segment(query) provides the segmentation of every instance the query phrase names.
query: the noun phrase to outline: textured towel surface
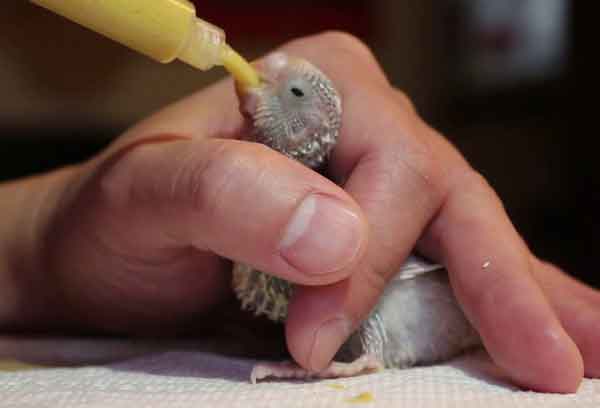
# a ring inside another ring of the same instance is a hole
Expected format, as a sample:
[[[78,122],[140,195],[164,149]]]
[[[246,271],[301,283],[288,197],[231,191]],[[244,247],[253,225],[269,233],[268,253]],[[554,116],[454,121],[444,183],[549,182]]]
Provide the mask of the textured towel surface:
[[[269,382],[251,386],[247,381],[254,361],[236,358],[195,350],[190,343],[133,342],[112,340],[37,339],[0,338],[0,359],[13,359],[42,362],[46,364],[87,364],[83,366],[63,368],[31,368],[15,371],[13,363],[10,371],[0,371],[0,399],[2,408],[57,407],[64,408],[87,407],[151,407],[164,408],[233,407],[340,407],[363,406],[367,407],[462,408],[478,407],[493,408],[507,407],[600,408],[600,380],[585,379],[577,394],[569,395],[544,394],[521,391],[509,385],[498,368],[494,366],[483,352],[476,352],[443,365],[402,370],[387,370],[381,373],[348,379],[311,382]]]

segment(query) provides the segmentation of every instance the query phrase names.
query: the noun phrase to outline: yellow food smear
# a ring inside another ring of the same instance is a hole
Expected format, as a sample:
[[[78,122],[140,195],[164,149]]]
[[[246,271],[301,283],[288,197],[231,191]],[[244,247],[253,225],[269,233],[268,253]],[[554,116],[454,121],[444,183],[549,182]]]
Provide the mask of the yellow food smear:
[[[39,368],[43,368],[40,366],[38,366],[21,362],[16,360],[0,360],[0,372],[4,371],[5,372],[12,372],[30,370]]]
[[[332,384],[327,384],[327,388],[328,387],[332,389],[339,390],[345,390],[346,388],[346,386],[342,384],[334,383],[330,383]]]
[[[229,46],[224,46],[222,54],[222,61],[225,68],[235,79],[239,83],[246,88],[252,88],[260,86],[260,78],[257,72],[248,61]]]
[[[370,392],[365,392],[353,397],[345,400],[345,402],[353,404],[362,404],[371,403],[375,401],[375,399],[372,393]]]

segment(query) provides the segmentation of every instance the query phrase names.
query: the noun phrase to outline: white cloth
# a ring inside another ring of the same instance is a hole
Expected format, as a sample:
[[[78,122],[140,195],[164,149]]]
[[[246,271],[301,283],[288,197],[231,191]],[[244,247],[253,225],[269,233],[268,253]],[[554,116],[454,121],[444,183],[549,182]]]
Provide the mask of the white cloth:
[[[269,382],[252,385],[248,383],[249,374],[254,361],[215,354],[191,349],[191,344],[135,342],[112,340],[32,339],[0,338],[0,360],[9,358],[28,361],[68,364],[97,362],[92,365],[64,368],[46,368],[12,372],[0,371],[0,407],[7,408],[145,407],[168,408],[233,407],[347,407],[357,406],[373,407],[450,408],[495,407],[600,408],[600,380],[585,379],[576,395],[546,394],[522,391],[508,384],[498,368],[494,366],[483,352],[468,355],[442,365],[401,370],[386,370],[381,373],[346,379],[305,382],[297,381]],[[349,400],[363,393],[371,393],[373,402],[361,404],[351,404]]]

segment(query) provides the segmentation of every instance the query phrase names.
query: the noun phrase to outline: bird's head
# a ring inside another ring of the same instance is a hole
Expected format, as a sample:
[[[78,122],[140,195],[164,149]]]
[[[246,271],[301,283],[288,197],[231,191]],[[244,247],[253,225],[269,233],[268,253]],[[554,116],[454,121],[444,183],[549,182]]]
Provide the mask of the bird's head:
[[[324,73],[305,60],[294,58],[282,53],[274,53],[257,66],[261,76],[261,83],[259,87],[238,89],[241,112],[252,120],[255,141],[265,144],[293,159],[297,160],[314,169],[323,165],[337,140],[341,125],[342,108],[340,96]]]

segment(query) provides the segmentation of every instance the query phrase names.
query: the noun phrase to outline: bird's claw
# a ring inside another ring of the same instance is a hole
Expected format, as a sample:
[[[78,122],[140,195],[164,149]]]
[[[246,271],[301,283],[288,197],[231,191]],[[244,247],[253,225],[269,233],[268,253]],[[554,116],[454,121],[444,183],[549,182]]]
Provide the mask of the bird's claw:
[[[350,363],[333,362],[326,368],[319,372],[313,372],[303,368],[294,362],[289,361],[270,363],[260,363],[254,366],[250,378],[251,383],[254,384],[259,381],[270,378],[279,379],[308,379],[317,378],[321,379],[349,377],[381,371],[384,367],[381,361],[372,355],[367,354],[362,356],[358,359]]]

